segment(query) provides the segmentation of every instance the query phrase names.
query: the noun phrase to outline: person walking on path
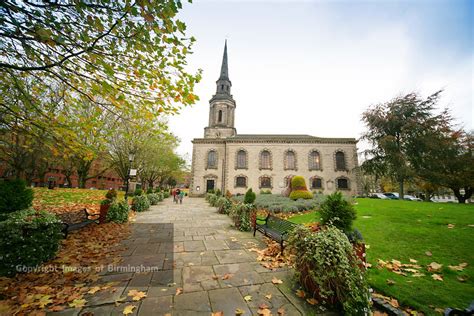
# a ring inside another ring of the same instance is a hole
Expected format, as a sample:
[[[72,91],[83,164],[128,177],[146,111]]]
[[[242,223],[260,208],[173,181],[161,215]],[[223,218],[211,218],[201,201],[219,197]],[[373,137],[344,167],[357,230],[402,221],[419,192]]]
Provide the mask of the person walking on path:
[[[172,193],[173,198],[173,202],[177,203],[177,190],[173,188],[171,193]]]
[[[176,204],[177,204],[180,197],[181,190],[178,188],[175,190],[175,198],[174,200]]]
[[[179,197],[179,201],[181,205],[183,200],[183,199],[185,195],[185,192],[182,190],[180,190]]]

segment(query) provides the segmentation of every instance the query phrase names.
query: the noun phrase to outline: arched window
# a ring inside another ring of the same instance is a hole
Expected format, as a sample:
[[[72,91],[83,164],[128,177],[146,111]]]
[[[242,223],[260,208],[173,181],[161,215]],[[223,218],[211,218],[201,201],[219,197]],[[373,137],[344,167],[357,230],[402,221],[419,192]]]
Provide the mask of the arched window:
[[[219,110],[218,115],[218,122],[221,123],[223,119],[223,114],[222,110]]]
[[[271,153],[267,150],[265,150],[261,152],[260,157],[260,169],[271,169]]]
[[[310,152],[309,157],[309,170],[320,170],[321,168],[320,155],[318,151],[314,150]]]
[[[247,154],[245,150],[239,150],[237,153],[236,164],[236,168],[239,169],[246,169],[247,167]]]
[[[284,164],[285,168],[285,170],[296,170],[296,155],[294,151],[290,150],[288,150],[285,154]]]
[[[239,187],[246,188],[247,186],[247,178],[244,176],[237,176],[235,182],[235,187]]]
[[[210,169],[216,169],[217,167],[217,152],[214,150],[212,150],[208,152],[207,159],[207,168]]]
[[[258,187],[263,188],[272,188],[272,182],[271,177],[267,176],[263,176],[261,177],[259,182],[260,186]]]
[[[336,165],[336,170],[346,170],[345,154],[341,151],[337,151],[335,155]]]
[[[315,177],[311,178],[311,189],[322,189],[322,179],[318,177]]]
[[[346,178],[342,177],[337,179],[336,178],[337,189],[340,190],[348,190],[350,189],[349,184],[349,180]]]

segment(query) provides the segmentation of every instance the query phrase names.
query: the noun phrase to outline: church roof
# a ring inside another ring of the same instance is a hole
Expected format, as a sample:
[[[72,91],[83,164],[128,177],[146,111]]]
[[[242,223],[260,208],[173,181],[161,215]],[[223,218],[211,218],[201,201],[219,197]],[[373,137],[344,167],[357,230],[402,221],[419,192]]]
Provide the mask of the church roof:
[[[222,142],[231,143],[260,143],[264,142],[269,143],[351,143],[355,144],[358,141],[354,138],[325,138],[317,137],[309,135],[301,134],[239,134],[233,137],[221,138],[198,138],[193,140],[193,143],[224,143]]]

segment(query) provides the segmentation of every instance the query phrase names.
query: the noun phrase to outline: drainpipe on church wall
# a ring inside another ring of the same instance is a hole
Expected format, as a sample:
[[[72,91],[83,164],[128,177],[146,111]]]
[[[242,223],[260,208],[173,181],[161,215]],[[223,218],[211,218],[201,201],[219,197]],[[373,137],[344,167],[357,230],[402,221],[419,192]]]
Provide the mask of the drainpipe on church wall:
[[[224,196],[225,194],[225,188],[226,182],[225,184],[226,178],[226,170],[227,152],[227,145],[224,141],[224,153],[223,157],[224,157],[223,161],[222,172],[222,180],[221,191]]]

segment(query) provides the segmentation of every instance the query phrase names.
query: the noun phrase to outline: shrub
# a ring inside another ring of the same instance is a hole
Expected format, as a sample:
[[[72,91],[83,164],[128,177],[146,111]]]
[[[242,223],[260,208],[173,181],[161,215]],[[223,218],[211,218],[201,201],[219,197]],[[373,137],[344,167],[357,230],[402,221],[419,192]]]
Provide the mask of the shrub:
[[[216,189],[215,192],[215,193],[217,196],[221,196],[222,194],[220,189]]]
[[[111,199],[107,199],[107,198],[103,200],[99,203],[102,205],[109,205],[113,203],[113,200]]]
[[[233,198],[232,197],[232,193],[228,190],[226,190],[226,192],[225,196],[229,199]]]
[[[311,199],[313,198],[313,194],[309,191],[305,190],[295,190],[291,192],[289,198],[293,200],[304,199]]]
[[[148,194],[152,194],[153,192],[153,188],[150,187],[148,188],[146,193]]]
[[[162,191],[160,187],[157,187],[154,191],[154,193],[161,193],[161,191]]]
[[[304,177],[300,176],[294,176],[291,181],[291,186],[292,190],[302,190],[307,191],[307,189]]]
[[[151,205],[157,205],[160,201],[164,200],[161,198],[161,194],[153,193],[149,194],[147,194],[147,197]]]
[[[13,212],[21,210],[26,209],[32,205],[33,197],[33,190],[26,187],[26,182],[22,180],[18,179],[16,180],[11,180],[0,182],[0,220],[6,218],[7,214]]]
[[[283,212],[296,212],[306,210],[313,210],[318,209],[320,205],[325,198],[325,195],[316,195],[311,199],[306,200],[302,199],[299,199],[295,201],[281,195],[277,194],[270,195],[257,195],[254,204],[257,209],[265,209],[276,213]],[[234,196],[233,199],[234,201],[243,203],[245,197],[241,196]]]
[[[252,204],[254,203],[256,199],[256,195],[252,190],[252,188],[249,188],[245,194],[244,199],[244,204]]]
[[[143,190],[141,189],[136,189],[134,193],[135,196],[141,196],[143,194]]]
[[[43,211],[38,212],[32,209],[28,209],[10,213],[7,217],[5,221],[0,222],[0,260],[0,275],[13,275],[17,272],[16,267],[19,266],[34,267],[54,257],[59,247],[60,240],[63,238],[61,221],[53,214]]]
[[[271,190],[262,190],[264,189],[260,190],[260,194],[272,194]]]
[[[217,201],[219,198],[219,196],[215,194],[211,194],[209,198],[209,204],[214,207],[216,206]]]
[[[169,191],[166,191],[166,189],[163,193],[164,198],[169,198],[170,196],[170,195]]]
[[[119,223],[123,223],[128,221],[128,217],[129,209],[128,203],[124,201],[120,201],[122,202],[115,202],[111,205],[109,209],[106,217],[106,221],[110,222],[110,221]]]
[[[327,227],[317,232],[312,232],[308,227],[298,226],[291,234],[289,240],[289,244],[294,248],[296,256],[295,260],[296,264],[296,268],[300,278],[300,281],[307,291],[325,301],[330,302],[334,300],[339,303],[347,315],[364,315],[369,312],[370,304],[370,296],[365,274],[359,267],[360,262],[346,236],[338,229],[332,226]]]
[[[219,209],[218,212],[222,214],[228,214],[232,206],[232,202],[227,198],[225,197],[221,197],[216,201],[216,205]]]
[[[233,204],[230,210],[230,211],[229,215],[233,217],[235,222],[239,222],[238,226],[239,230],[244,231],[250,231],[252,227],[251,218],[251,213],[255,210],[255,206],[253,204],[239,203],[237,204]]]
[[[340,192],[335,192],[327,197],[327,199],[322,204],[320,208],[321,220],[322,225],[331,224],[338,228],[347,233],[351,231],[353,221],[356,219],[356,213],[352,205],[346,200],[344,198]]]
[[[140,195],[139,196],[135,196],[132,201],[132,209],[137,212],[141,212],[146,211],[150,208],[150,203],[146,195]]]
[[[114,200],[117,198],[117,193],[115,189],[112,189],[108,191],[105,196],[107,198],[105,199]]]

